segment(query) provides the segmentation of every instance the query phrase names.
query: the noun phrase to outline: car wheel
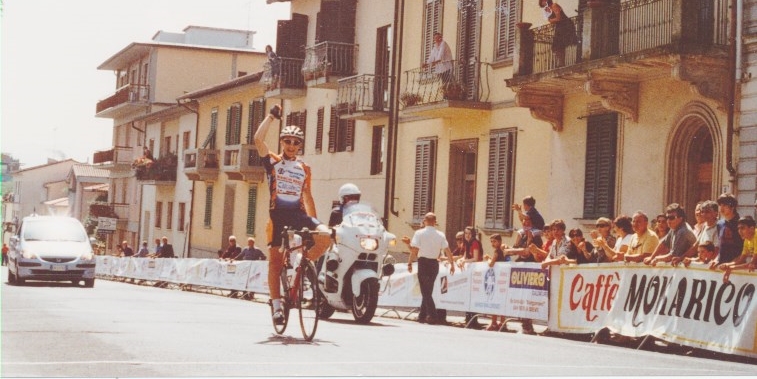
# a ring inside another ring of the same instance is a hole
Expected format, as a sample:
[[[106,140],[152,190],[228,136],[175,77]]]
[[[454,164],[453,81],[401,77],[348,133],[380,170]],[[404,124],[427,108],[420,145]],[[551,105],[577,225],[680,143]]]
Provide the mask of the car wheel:
[[[25,284],[26,280],[21,278],[18,274],[19,270],[18,269],[18,265],[16,265],[16,271],[15,280],[15,284],[20,286]]]
[[[80,282],[80,280],[71,280],[71,282],[74,286],[78,286]]]
[[[94,287],[95,281],[95,279],[93,278],[91,279],[84,279],[84,287],[89,288],[90,288]]]

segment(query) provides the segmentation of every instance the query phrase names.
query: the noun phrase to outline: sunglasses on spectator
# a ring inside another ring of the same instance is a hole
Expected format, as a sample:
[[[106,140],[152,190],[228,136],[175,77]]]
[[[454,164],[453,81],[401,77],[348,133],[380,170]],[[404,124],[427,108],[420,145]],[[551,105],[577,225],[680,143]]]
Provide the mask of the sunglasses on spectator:
[[[673,220],[677,218],[677,216],[675,215],[667,215],[666,218],[668,220]]]
[[[302,141],[295,139],[283,139],[282,142],[288,145],[298,146],[301,145]]]
[[[600,228],[603,227],[608,227],[611,225],[607,224],[601,223],[603,224],[596,224],[596,227]]]

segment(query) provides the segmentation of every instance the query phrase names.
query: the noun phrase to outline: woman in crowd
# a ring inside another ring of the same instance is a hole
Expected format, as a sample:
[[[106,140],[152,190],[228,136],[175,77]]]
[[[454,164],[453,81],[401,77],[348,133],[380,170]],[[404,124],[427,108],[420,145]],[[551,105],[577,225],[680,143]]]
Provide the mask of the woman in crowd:
[[[590,232],[590,236],[594,244],[593,243],[594,249],[592,252],[592,260],[597,263],[604,263],[612,261],[602,246],[595,241],[600,238],[604,240],[608,246],[615,246],[616,241],[616,237],[611,234],[612,226],[612,221],[606,217],[599,217],[595,223],[596,229]]]
[[[632,225],[632,221],[631,217],[624,215],[620,215],[614,221],[614,230],[617,237],[614,247],[610,247],[608,243],[602,238],[597,238],[594,242],[602,247],[610,261],[622,261],[625,254],[628,250],[634,233]]]

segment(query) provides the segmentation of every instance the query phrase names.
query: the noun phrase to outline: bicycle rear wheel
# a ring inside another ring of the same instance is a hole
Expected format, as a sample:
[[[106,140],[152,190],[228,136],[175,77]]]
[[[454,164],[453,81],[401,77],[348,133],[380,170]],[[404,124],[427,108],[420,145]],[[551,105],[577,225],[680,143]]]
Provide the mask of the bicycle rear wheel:
[[[319,317],[320,297],[320,293],[317,287],[317,276],[313,263],[303,257],[300,266],[300,280],[296,305],[299,311],[300,324],[303,336],[305,340],[310,341],[314,338],[317,327]]]
[[[282,287],[281,292],[281,304],[282,310],[284,314],[284,320],[282,324],[277,324],[274,320],[273,323],[274,329],[277,334],[282,334],[286,329],[288,324],[290,307],[289,302],[289,290],[288,277],[287,275],[288,271],[285,265],[282,270],[280,275]],[[272,302],[271,303],[271,314],[273,317],[274,310]]]

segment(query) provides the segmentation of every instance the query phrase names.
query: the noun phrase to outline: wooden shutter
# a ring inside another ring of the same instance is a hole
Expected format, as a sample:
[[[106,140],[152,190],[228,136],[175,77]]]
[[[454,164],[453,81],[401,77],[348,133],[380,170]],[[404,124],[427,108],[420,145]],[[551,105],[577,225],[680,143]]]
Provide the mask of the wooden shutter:
[[[416,156],[414,182],[413,211],[413,223],[418,224],[422,221],[424,215],[433,210],[433,192],[435,181],[436,146],[437,140],[433,138],[431,139],[419,139],[416,143]]]
[[[371,151],[371,168],[370,175],[377,175],[383,173],[383,151],[382,146],[383,138],[383,134],[384,126],[373,126],[372,136]]]
[[[256,185],[252,185],[248,191],[248,206],[246,226],[246,235],[255,235],[255,220],[256,216],[257,196],[258,189]]]
[[[323,141],[323,132],[325,117],[325,107],[320,107],[317,112],[316,138],[315,145],[315,153],[318,154],[322,153]]]
[[[331,42],[354,43],[355,32],[356,0],[322,0],[320,10],[317,14],[316,19],[316,27],[315,44],[327,41]]]
[[[204,226],[208,228],[211,226],[212,207],[213,199],[213,185],[206,185],[206,194],[204,214]]]
[[[306,137],[307,133],[306,127],[307,121],[307,112],[308,111],[304,110],[300,112],[298,112],[295,125],[299,127],[302,131],[303,133],[303,137]],[[302,144],[300,149],[299,152],[300,155],[304,154],[305,150],[305,140],[303,140],[303,144]]]
[[[510,129],[499,129],[490,131],[487,180],[487,197],[485,213],[485,227],[493,229],[501,229],[513,228],[510,206],[513,202],[515,142],[516,132]]]
[[[441,32],[441,25],[443,6],[443,0],[425,0],[426,2],[424,13],[424,19],[423,54],[421,63],[425,63],[430,54],[431,48],[433,44],[433,32]]]
[[[457,80],[463,84],[468,100],[476,100],[478,93],[478,74],[479,48],[480,44],[479,40],[481,0],[469,0],[460,4],[458,8],[457,62],[455,63],[457,67]]]
[[[240,143],[241,127],[241,104],[237,103],[230,106],[227,110],[226,139],[225,139],[226,145],[236,145]]]
[[[249,105],[248,123],[247,132],[247,137],[246,144],[254,144],[254,135],[256,132],[258,127],[265,117],[265,99],[262,98],[251,101]]]
[[[515,0],[498,0],[496,29],[497,43],[495,53],[495,60],[500,60],[513,57],[515,45],[515,37],[516,25],[518,21],[518,17],[520,13],[518,7],[519,1]]]
[[[162,218],[162,203],[163,202],[160,201],[156,202],[155,217],[155,227],[157,228],[161,228]]]
[[[205,140],[202,145],[202,148],[215,149],[216,132],[217,128],[218,120],[218,109],[214,107],[211,111],[211,115],[210,130]]]
[[[616,113],[596,115],[588,117],[586,148],[584,199],[584,218],[613,217],[614,213],[616,164],[617,160],[617,147],[618,117]]]
[[[168,203],[167,201],[166,220],[166,229],[170,230],[171,228],[172,230],[173,218],[173,202],[169,201]]]
[[[355,133],[355,125],[356,121],[353,119],[342,120],[345,124],[345,129],[344,127],[345,135],[344,139],[345,143],[345,151],[354,152]]]
[[[307,41],[307,34],[308,16],[302,14],[292,13],[292,20],[279,20],[277,27],[277,36],[276,52],[279,57],[305,59],[305,52],[304,48]]]
[[[329,138],[328,147],[328,151],[333,154],[336,150],[336,142],[339,119],[336,109],[336,105],[332,105],[330,109],[330,124],[328,136]]]

